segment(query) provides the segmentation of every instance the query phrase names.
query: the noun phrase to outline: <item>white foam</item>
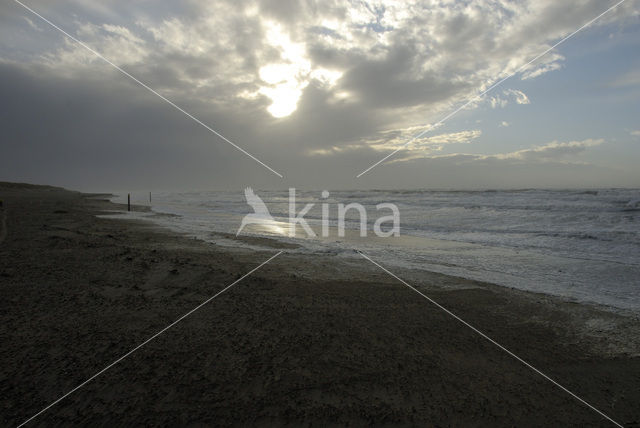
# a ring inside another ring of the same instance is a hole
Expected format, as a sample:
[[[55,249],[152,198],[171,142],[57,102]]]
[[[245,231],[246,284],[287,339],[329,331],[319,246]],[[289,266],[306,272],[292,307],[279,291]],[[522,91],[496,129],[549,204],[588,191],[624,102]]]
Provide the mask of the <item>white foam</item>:
[[[317,203],[306,217],[313,227],[319,227],[321,215],[320,203],[328,202],[335,221],[337,203],[360,202],[371,213],[370,224],[375,221],[376,203],[393,202],[400,208],[403,240],[361,239],[354,232],[340,239],[335,235],[326,239],[294,239],[275,233],[265,233],[277,239],[301,244],[300,252],[331,252],[350,255],[354,246],[366,251],[389,264],[450,274],[622,308],[640,311],[640,212],[634,209],[640,200],[640,190],[609,189],[594,191],[559,191],[537,190],[473,192],[451,191],[331,191],[328,200],[320,200],[321,192],[297,192],[297,204]],[[243,216],[250,212],[242,192],[153,193],[153,212],[174,214],[179,216],[141,216],[180,232],[212,241],[211,231],[234,234]],[[257,191],[276,220],[286,222],[288,217],[288,191]],[[355,210],[348,213],[346,226],[355,230],[360,225]],[[148,194],[133,195],[132,203],[148,202]],[[234,245],[234,240],[227,240],[220,245]],[[126,202],[126,196],[117,198],[118,202]],[[237,241],[238,246],[247,245]]]

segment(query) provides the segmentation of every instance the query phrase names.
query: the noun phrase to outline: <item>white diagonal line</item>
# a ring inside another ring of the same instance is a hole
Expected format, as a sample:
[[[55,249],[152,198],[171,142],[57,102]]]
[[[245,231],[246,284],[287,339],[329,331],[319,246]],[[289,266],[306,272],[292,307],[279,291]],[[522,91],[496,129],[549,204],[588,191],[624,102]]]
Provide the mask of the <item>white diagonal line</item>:
[[[479,94],[471,98],[464,104],[444,117],[433,125],[410,139],[404,144],[369,167],[356,176],[357,179],[375,167],[405,148],[405,147],[431,130],[441,125],[450,118],[469,105],[480,98],[507,80],[520,72],[537,60],[582,30],[590,25],[615,8],[627,0],[621,0],[573,32],[568,35],[552,46],[513,72],[492,85],[487,89]]]
[[[281,178],[284,176],[272,168],[241,147],[236,144],[194,116],[144,83],[124,70],[84,43],[68,33],[41,15],[18,0],[14,1],[57,30],[107,63],[126,76],[166,102],[176,109],[184,114],[226,142]]]
[[[191,310],[183,315],[175,321],[153,335],[111,363],[95,374],[60,397],[26,420],[19,425],[18,428],[23,426],[49,409],[77,390],[81,388],[108,370],[151,341],[168,330],[193,313],[226,291],[281,254],[284,251],[280,251],[226,287]]]
[[[426,299],[431,303],[490,342],[520,362],[576,399],[591,409],[617,426],[623,428],[623,426],[604,413],[593,406],[551,378],[547,375],[524,360],[464,320],[432,299],[415,288],[376,262],[360,251],[357,251],[361,256],[369,261],[406,286]]]

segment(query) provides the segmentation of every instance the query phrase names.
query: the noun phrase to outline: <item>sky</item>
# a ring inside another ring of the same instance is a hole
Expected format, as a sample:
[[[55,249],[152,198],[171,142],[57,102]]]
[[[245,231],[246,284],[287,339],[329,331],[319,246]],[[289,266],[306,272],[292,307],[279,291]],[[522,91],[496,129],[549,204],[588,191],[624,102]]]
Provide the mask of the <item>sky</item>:
[[[312,189],[399,188],[456,189],[640,187],[640,0],[627,0],[532,63],[526,64],[619,1],[591,0],[364,1],[158,1],[20,0],[41,17],[12,0],[0,3],[0,180],[50,184],[86,191],[155,190],[271,189],[293,187]],[[50,21],[155,91],[156,95],[41,19]],[[206,125],[283,176],[276,174],[201,125]],[[387,160],[357,178],[360,173],[393,152]],[[479,97],[485,90],[509,76],[506,80]],[[184,110],[178,111],[158,94]]]

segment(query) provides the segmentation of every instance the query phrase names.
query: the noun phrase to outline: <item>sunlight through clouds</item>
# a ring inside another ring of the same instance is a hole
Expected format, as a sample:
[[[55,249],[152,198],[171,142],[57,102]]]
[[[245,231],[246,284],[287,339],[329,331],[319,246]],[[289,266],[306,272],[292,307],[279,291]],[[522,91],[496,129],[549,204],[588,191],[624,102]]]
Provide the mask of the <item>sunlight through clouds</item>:
[[[262,81],[267,84],[259,89],[259,93],[263,94],[271,100],[271,105],[266,109],[273,117],[280,118],[288,116],[296,110],[298,101],[304,88],[308,85],[307,77],[311,70],[311,64],[305,53],[305,48],[303,44],[293,43],[288,35],[283,30],[280,24],[273,22],[267,22],[266,40],[269,45],[279,50],[281,62],[264,65],[259,70],[259,75]]]
[[[551,141],[580,141],[591,138],[617,142],[577,152],[575,147],[548,148],[543,153],[569,157],[581,156],[603,168],[627,162],[616,184],[637,180],[637,169],[627,152],[638,153],[637,124],[627,112],[636,110],[637,65],[632,61],[637,51],[637,1],[629,0],[567,42],[530,64],[512,78],[478,99],[472,99],[605,10],[601,0],[583,0],[573,3],[544,0],[405,1],[290,2],[274,1],[157,2],[153,9],[135,3],[123,8],[109,2],[103,7],[94,2],[48,2],[33,0],[35,9],[103,56],[254,154],[281,152],[278,162],[291,164],[306,178],[319,161],[366,164],[399,149],[394,168],[408,168],[419,180],[429,174],[416,166],[437,155],[454,155],[466,146],[472,154],[513,153]],[[104,138],[93,134],[95,118],[110,117],[114,122],[132,121],[118,133],[111,128],[108,137],[111,156],[118,159],[125,144],[141,144],[136,150],[148,152],[143,135],[154,141],[154,147],[177,151],[166,158],[190,157],[196,164],[219,143],[183,126],[183,118],[175,118],[176,136],[156,125],[173,123],[165,108],[139,91],[132,91],[123,77],[76,43],[56,34],[13,4],[0,6],[0,68],[6,82],[21,78],[20,94],[33,93],[38,100],[47,87],[53,111],[69,111],[69,118],[87,123],[87,130],[58,143],[85,146]],[[567,92],[569,87],[577,94],[608,92],[611,103],[587,103]],[[217,171],[233,167],[233,158],[216,152]],[[463,110],[439,129],[428,129],[461,106]],[[518,153],[518,162],[530,163],[540,151]],[[140,124],[154,123],[154,136],[148,130],[132,132]],[[87,98],[101,99],[92,112],[86,109]],[[593,118],[585,124],[578,118],[588,108]],[[351,180],[351,170],[330,180]],[[603,123],[608,116],[620,118],[615,126]],[[426,130],[430,131],[405,147],[405,143]],[[444,164],[459,158],[442,158],[435,163]],[[197,171],[208,178],[208,164]],[[17,84],[5,86],[11,92]]]
[[[299,43],[294,43],[279,23],[267,22],[266,41],[270,46],[279,50],[281,62],[264,65],[259,70],[259,78],[268,85],[261,86],[258,92],[271,100],[271,104],[266,110],[275,118],[287,117],[295,111],[303,90],[313,78],[322,84],[330,87],[334,85],[341,76],[341,72],[322,68],[312,69],[311,62],[307,56],[305,44]]]

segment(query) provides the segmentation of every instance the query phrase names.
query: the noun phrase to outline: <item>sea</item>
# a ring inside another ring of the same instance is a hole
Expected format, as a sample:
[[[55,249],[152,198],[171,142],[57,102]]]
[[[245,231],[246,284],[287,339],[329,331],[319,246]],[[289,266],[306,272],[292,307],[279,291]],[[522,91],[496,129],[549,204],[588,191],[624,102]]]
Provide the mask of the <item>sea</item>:
[[[366,262],[355,250],[361,251],[391,271],[405,269],[431,271],[531,291],[559,296],[572,301],[593,303],[619,310],[640,313],[640,189],[556,190],[498,190],[476,191],[388,190],[329,191],[323,195],[321,191],[296,191],[296,214],[307,204],[313,204],[304,218],[317,234],[316,238],[296,229],[296,236],[289,236],[289,190],[269,191],[257,189],[253,192],[262,199],[274,220],[269,225],[244,228],[240,236],[263,236],[300,245],[294,252],[313,254],[333,254],[337,257],[358,258]],[[178,232],[223,246],[259,248],[245,240],[235,238],[244,215],[255,212],[246,202],[244,188],[236,191],[216,191],[132,193],[132,203],[151,206],[150,212],[114,213],[116,217],[145,219]],[[400,236],[377,237],[372,226],[380,217],[390,215],[390,209],[378,209],[377,204],[395,203],[400,214]],[[345,237],[338,234],[338,204],[360,203],[366,210],[366,237],[360,236],[361,213],[349,209],[345,218]],[[330,227],[322,237],[323,203]],[[113,202],[126,203],[126,193],[118,193]]]

